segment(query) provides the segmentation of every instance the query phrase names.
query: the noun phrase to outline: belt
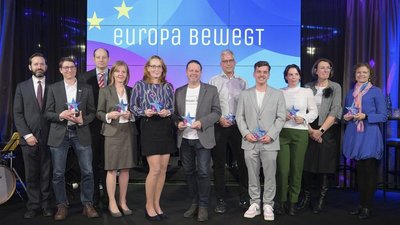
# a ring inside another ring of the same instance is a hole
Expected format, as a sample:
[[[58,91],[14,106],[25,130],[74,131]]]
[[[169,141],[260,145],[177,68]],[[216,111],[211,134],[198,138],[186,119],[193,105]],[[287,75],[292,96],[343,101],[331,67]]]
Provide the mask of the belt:
[[[77,126],[75,125],[74,125],[67,126],[67,129],[70,130],[76,130],[77,128]]]

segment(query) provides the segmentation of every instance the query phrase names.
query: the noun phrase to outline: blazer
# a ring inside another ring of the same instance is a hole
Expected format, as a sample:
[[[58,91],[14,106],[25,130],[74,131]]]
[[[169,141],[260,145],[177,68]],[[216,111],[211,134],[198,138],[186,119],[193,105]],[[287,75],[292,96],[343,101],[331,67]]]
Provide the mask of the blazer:
[[[99,91],[100,89],[98,83],[97,77],[96,68],[86,72],[79,75],[78,80],[91,86],[94,96],[94,101],[95,107],[97,107],[98,101]],[[106,73],[107,78],[108,78],[109,74],[110,71],[108,69]],[[105,86],[107,86],[107,82],[106,84],[105,82]],[[109,79],[106,80],[109,82]]]
[[[341,104],[342,98],[342,93],[341,86],[337,83],[329,80],[328,83],[328,88],[331,88],[333,92],[327,97],[322,97],[321,105],[318,111],[318,126],[322,125],[328,116],[332,116],[336,118],[337,120],[341,119],[342,113],[342,108]],[[317,81],[313,81],[313,82],[308,83],[304,86],[307,88],[311,88],[315,97],[317,90],[315,86]]]
[[[207,84],[201,82],[196,112],[196,116],[195,120],[201,122],[201,129],[197,130],[200,142],[204,148],[209,149],[213,148],[216,144],[214,132],[214,124],[218,121],[221,116],[221,111],[218,93],[217,89],[215,86]],[[177,122],[181,120],[181,116],[185,115],[186,99],[186,93],[188,88],[187,84],[183,86],[178,88],[175,93],[174,115],[173,119]],[[183,134],[183,130],[178,130],[177,137],[177,147],[180,148],[182,140]]]
[[[38,104],[35,91],[32,78],[22,82],[17,85],[15,93],[13,109],[14,121],[16,128],[20,135],[20,144],[23,145],[27,145],[27,144],[24,138],[25,135],[32,133],[38,141],[43,143],[47,146],[47,141],[49,130],[49,123],[46,119],[44,115],[45,109],[46,95],[48,91],[48,85],[46,82],[45,89],[43,100],[43,105],[41,110]]]
[[[254,87],[242,91],[239,97],[236,115],[236,121],[239,129],[243,137],[257,129],[259,127],[265,130],[267,135],[273,140],[267,144],[262,144],[262,149],[275,151],[280,149],[279,138],[279,134],[286,120],[286,105],[283,93],[281,91],[268,86],[262,104],[261,108],[258,107],[256,93],[256,88]],[[242,143],[242,149],[247,150],[251,150],[255,148],[258,143],[252,143],[243,138]]]
[[[64,138],[67,127],[67,120],[60,121],[59,114],[63,111],[67,109],[67,98],[66,96],[64,79],[49,86],[46,103],[45,116],[48,121],[50,121],[50,131],[49,136],[48,145],[52,147],[58,147],[62,142]],[[96,110],[94,104],[94,99],[92,89],[90,86],[84,83],[77,81],[77,88],[76,101],[81,103],[79,105],[79,110],[82,111],[83,119],[83,124],[77,127],[77,132],[79,143],[84,146],[87,146],[91,144],[91,135],[90,130],[88,125],[92,122],[95,117]]]
[[[111,123],[107,123],[106,118],[106,114],[112,111],[116,111],[116,105],[119,104],[119,100],[115,85],[111,85],[113,86],[107,86],[101,89],[100,88],[96,117],[103,122],[102,125],[101,131],[100,133],[105,136],[112,136],[116,135],[118,122],[120,121],[112,119]],[[130,98],[132,88],[125,86],[125,87],[128,103],[127,109],[129,110]],[[129,123],[131,124],[134,131],[135,131],[135,126],[133,126],[133,123]]]

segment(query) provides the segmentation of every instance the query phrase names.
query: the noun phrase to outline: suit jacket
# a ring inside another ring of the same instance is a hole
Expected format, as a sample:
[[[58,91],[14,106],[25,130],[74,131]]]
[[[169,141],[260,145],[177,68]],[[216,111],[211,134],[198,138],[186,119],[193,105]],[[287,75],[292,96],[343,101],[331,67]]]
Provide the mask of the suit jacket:
[[[337,120],[341,119],[342,113],[342,108],[341,104],[342,98],[342,93],[341,86],[337,83],[329,80],[328,82],[328,86],[332,91],[332,93],[328,96],[323,96],[322,98],[321,105],[318,111],[318,126],[322,125],[328,116],[332,116],[336,118],[337,118]],[[316,82],[316,81],[308,83],[304,86],[307,88],[311,88],[312,91],[315,96],[317,92],[316,86],[315,88]]]
[[[238,106],[236,114],[236,121],[239,129],[243,137],[254,131],[259,127],[267,132],[266,134],[273,140],[267,144],[262,144],[263,149],[268,150],[280,150],[279,138],[279,134],[285,122],[286,116],[286,105],[284,97],[281,91],[268,86],[262,104],[261,108],[258,107],[255,87],[250,88],[241,92],[238,102]],[[254,149],[258,143],[252,143],[243,138],[242,143],[242,148],[246,150]]]
[[[79,80],[84,83],[89,84],[92,88],[94,96],[94,103],[97,108],[99,92],[100,89],[98,83],[97,77],[96,68],[95,68],[91,70],[86,72],[79,75],[78,80]],[[109,74],[109,70],[107,70],[107,72],[105,76],[108,78]],[[107,81],[108,83],[109,79],[107,79]],[[107,86],[107,83],[104,84]]]
[[[99,91],[100,89],[98,83],[97,77],[96,68],[81,74],[78,76],[78,80],[91,86],[92,88],[93,93],[94,97],[94,104],[96,109],[97,109],[98,103]],[[100,136],[99,130],[100,131],[102,127],[102,121],[101,121],[95,117],[94,121],[89,125],[91,129],[92,135],[92,137],[97,138],[101,137]],[[107,74],[105,76],[108,78],[110,70],[107,70]],[[107,82],[109,82],[109,79],[107,79]],[[107,83],[105,83],[105,86],[107,86]]]
[[[197,107],[196,112],[196,116],[195,120],[201,121],[201,129],[197,130],[200,142],[204,148],[209,149],[213,148],[216,144],[215,140],[214,131],[214,124],[218,121],[221,116],[221,111],[217,88],[209,84],[201,83],[200,88]],[[176,89],[175,95],[175,99],[174,120],[177,122],[181,120],[181,116],[185,115],[186,99],[186,95],[188,84]],[[178,149],[181,145],[183,134],[183,130],[178,130],[177,139],[177,143]]]
[[[103,122],[101,130],[101,134],[105,136],[113,136],[116,134],[117,130],[117,124],[120,122],[117,120],[111,120],[111,123],[107,123],[106,118],[106,114],[112,111],[116,111],[116,105],[119,104],[119,100],[115,85],[111,85],[113,86],[108,86],[101,89],[100,90],[99,95],[99,99],[97,109],[97,118]],[[129,110],[130,101],[130,97],[132,89],[131,87],[125,86],[125,87],[128,103],[127,109]],[[131,124],[134,131],[135,131],[135,126],[133,126],[133,123],[129,123]]]
[[[66,96],[64,80],[62,80],[49,86],[46,104],[45,115],[48,121],[50,121],[50,131],[49,136],[48,145],[52,147],[58,147],[62,142],[64,138],[67,127],[67,120],[60,121],[59,114],[63,111],[67,109],[67,98]],[[91,135],[90,130],[88,125],[92,122],[95,117],[96,110],[94,104],[94,99],[92,89],[90,86],[81,82],[77,81],[77,87],[76,102],[80,102],[79,106],[79,110],[82,111],[83,120],[83,124],[77,127],[77,131],[79,143],[84,146],[87,146],[91,144]]]
[[[47,145],[47,141],[49,129],[49,123],[44,116],[46,97],[48,90],[48,85],[46,82],[45,89],[43,100],[43,105],[41,110],[38,104],[35,91],[32,78],[29,79],[18,84],[16,90],[14,100],[13,110],[14,116],[14,122],[17,129],[20,135],[20,144],[23,145],[27,145],[27,144],[23,136],[32,133],[40,143]]]

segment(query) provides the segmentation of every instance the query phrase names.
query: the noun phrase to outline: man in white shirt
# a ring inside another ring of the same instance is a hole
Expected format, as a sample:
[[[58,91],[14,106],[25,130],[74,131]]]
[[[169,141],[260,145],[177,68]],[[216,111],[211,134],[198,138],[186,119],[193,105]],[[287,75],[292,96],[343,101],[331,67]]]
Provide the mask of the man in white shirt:
[[[99,216],[93,205],[94,179],[93,180],[92,158],[91,137],[89,125],[94,119],[96,111],[94,104],[92,88],[87,84],[77,81],[76,76],[76,66],[74,62],[71,58],[65,57],[59,61],[59,69],[64,79],[51,85],[50,84],[47,96],[45,115],[50,124],[48,143],[50,147],[53,170],[53,189],[56,197],[57,211],[54,217],[55,220],[65,220],[68,214],[68,208],[69,204],[66,193],[65,180],[65,170],[68,152],[71,145],[74,149],[74,152],[78,160],[81,174],[81,200],[83,207],[83,214],[89,218],[95,218]]]
[[[235,120],[238,98],[241,91],[246,89],[246,81],[236,74],[234,70],[236,63],[233,52],[230,50],[224,50],[221,54],[221,60],[220,65],[223,71],[210,79],[209,84],[216,86],[218,90],[222,113],[218,123],[215,126],[215,131],[216,145],[212,152],[214,176],[214,183],[217,200],[217,205],[214,211],[221,214],[226,212],[226,204],[224,200],[225,196],[225,169],[227,150],[230,149],[237,163],[237,174],[239,185],[239,194],[240,198],[239,203],[240,207],[248,208],[248,183],[247,168],[244,159],[244,153],[241,147],[241,136]]]
[[[189,209],[184,213],[184,217],[189,218],[197,214],[197,221],[208,221],[208,212],[210,188],[210,176],[209,171],[211,159],[211,149],[215,146],[214,125],[221,116],[221,111],[216,87],[200,82],[202,67],[200,63],[196,60],[192,60],[187,63],[186,72],[188,79],[188,84],[177,89],[175,93],[175,111],[174,117],[178,128],[177,143],[177,147],[180,148],[180,154],[189,189],[189,193],[192,201]],[[187,118],[186,122],[181,118]]]

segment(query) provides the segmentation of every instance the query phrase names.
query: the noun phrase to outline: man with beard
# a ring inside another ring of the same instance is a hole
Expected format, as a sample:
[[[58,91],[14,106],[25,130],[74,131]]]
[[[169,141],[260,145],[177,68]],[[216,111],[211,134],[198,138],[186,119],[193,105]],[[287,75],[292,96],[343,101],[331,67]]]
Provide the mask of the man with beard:
[[[41,53],[35,53],[29,59],[29,69],[32,73],[32,78],[18,84],[16,90],[14,100],[14,119],[15,125],[20,135],[20,144],[23,156],[25,168],[25,179],[28,199],[26,212],[24,218],[32,218],[41,213],[45,216],[52,216],[53,212],[50,204],[51,194],[50,178],[51,164],[50,152],[47,143],[49,127],[49,123],[44,117],[44,103],[48,85],[44,74],[47,69],[46,60]]]

